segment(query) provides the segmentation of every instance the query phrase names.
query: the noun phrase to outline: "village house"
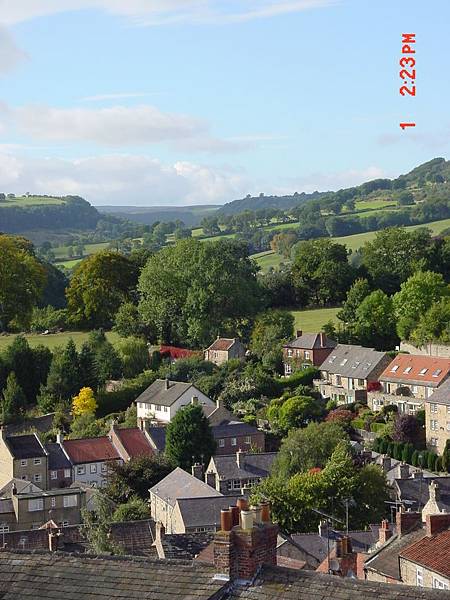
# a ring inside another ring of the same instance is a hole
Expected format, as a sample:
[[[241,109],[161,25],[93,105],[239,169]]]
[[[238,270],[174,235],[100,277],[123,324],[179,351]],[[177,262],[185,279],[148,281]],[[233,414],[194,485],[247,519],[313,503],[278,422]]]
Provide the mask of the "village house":
[[[48,489],[48,458],[47,453],[36,434],[31,434],[12,436],[7,435],[5,427],[0,427],[0,486],[3,486],[14,478],[20,479],[32,482],[39,486],[42,489]]]
[[[340,404],[347,404],[355,402],[367,403],[367,392],[379,387],[378,378],[391,360],[387,354],[373,349],[355,345],[338,344],[320,366],[321,380],[315,380],[314,384],[319,390],[323,398],[329,398]]]
[[[435,390],[439,388],[448,377],[450,373],[450,359],[402,354],[398,354],[389,364],[379,377],[379,389],[368,391],[368,406],[376,412],[384,406],[393,405],[397,406],[400,413],[413,414],[424,408],[425,403]]]
[[[72,482],[72,465],[70,461],[59,443],[46,443],[45,447],[48,457],[48,487],[51,489],[61,488],[70,486]]]
[[[240,359],[245,357],[245,348],[238,338],[221,338],[218,336],[216,340],[204,351],[204,356],[205,360],[213,363],[219,366],[231,359]]]
[[[136,427],[132,428],[120,428],[114,423],[113,423],[108,434],[109,439],[123,461],[127,462],[132,459],[142,456],[151,456],[154,454],[154,450],[146,433],[146,432]]]
[[[316,333],[303,333],[300,329],[296,333],[296,338],[283,346],[283,358],[284,372],[285,376],[289,376],[294,371],[312,366],[320,366],[325,360],[338,343],[330,339],[324,332]]]
[[[243,493],[250,488],[269,476],[277,453],[273,452],[269,452],[253,453],[240,450],[231,455],[216,455],[211,458],[206,470],[205,478],[207,483],[223,494]]]
[[[216,408],[216,403],[198,389],[191,383],[180,382],[172,381],[168,379],[158,379],[145,390],[137,397],[135,401],[137,408],[137,420],[139,429],[144,429],[147,421],[151,424],[160,422],[166,424],[170,422],[179,409],[191,403],[200,404],[206,416],[209,416]]]
[[[444,452],[447,440],[450,439],[450,379],[448,378],[425,402],[425,415],[426,437],[427,447],[441,455]]]

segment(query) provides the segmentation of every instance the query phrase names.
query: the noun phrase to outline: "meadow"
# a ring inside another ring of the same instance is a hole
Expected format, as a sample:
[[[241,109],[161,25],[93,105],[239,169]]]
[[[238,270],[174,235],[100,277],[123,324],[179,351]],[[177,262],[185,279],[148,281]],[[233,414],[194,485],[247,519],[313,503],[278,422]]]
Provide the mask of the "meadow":
[[[329,321],[338,322],[336,315],[340,308],[317,308],[319,309],[297,310],[290,311],[295,319],[295,323],[294,327],[295,331],[300,330],[309,333],[314,333],[320,331],[325,324]]]
[[[39,334],[23,334],[32,348],[41,345],[46,346],[52,350],[57,347],[66,345],[69,339],[73,339],[78,348],[88,339],[89,332],[73,331],[45,335]],[[16,336],[16,334],[2,334],[0,337],[0,352],[2,351],[11,344]],[[111,343],[116,344],[121,338],[116,332],[107,332],[106,337]]]

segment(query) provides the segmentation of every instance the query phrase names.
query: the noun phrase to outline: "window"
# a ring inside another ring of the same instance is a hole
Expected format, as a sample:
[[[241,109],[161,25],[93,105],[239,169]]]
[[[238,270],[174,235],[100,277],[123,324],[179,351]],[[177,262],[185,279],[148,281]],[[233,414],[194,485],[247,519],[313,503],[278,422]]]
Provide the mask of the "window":
[[[437,447],[438,443],[438,439],[436,438],[431,438],[430,441],[430,445],[434,447]]]
[[[76,470],[77,475],[84,475],[85,473],[85,467],[83,466],[78,466]]]
[[[232,446],[236,446],[237,444],[237,440],[234,436],[232,439],[231,437],[231,444]]]
[[[358,386],[363,387],[365,382],[364,379],[358,379]]]
[[[169,411],[169,407],[165,406],[162,407],[163,411],[163,412],[167,412]]]
[[[432,376],[434,377],[438,377],[442,372],[442,369],[437,369],[433,372]]]
[[[56,499],[57,498],[53,497],[51,499],[51,506],[53,509],[56,505]]]
[[[69,525],[69,521],[65,520],[66,521],[62,521],[62,526],[64,527],[68,527]]]
[[[102,463],[101,466],[101,471],[102,473],[106,473],[107,471],[107,465],[106,463]]]
[[[65,508],[72,507],[76,507],[77,505],[77,495],[66,495],[68,496],[64,496],[63,503],[63,504]]]
[[[305,351],[304,353],[304,357],[306,360],[310,360],[310,353],[309,351]]]
[[[52,480],[56,480],[58,477],[58,475],[57,471],[52,470],[50,473],[50,477]]]
[[[92,473],[96,473],[97,471],[97,465],[95,464],[91,464],[90,467],[90,471],[91,475]]]
[[[34,462],[33,460],[34,465],[41,465],[41,458],[34,458]]]
[[[71,469],[64,469],[64,478],[70,478],[71,476]]]
[[[42,510],[43,510],[44,506],[44,502],[42,498],[37,498],[39,499],[30,499],[28,502],[28,511],[31,512]]]
[[[34,474],[33,478],[34,482],[38,483],[42,481],[42,475],[40,474]]]
[[[26,459],[22,459],[20,462],[20,466],[22,467],[26,467],[27,465],[27,461]]]
[[[223,448],[225,445],[225,440],[223,439],[219,439],[219,447]]]
[[[430,429],[433,431],[437,431],[438,429],[438,421],[436,420],[430,420]]]
[[[290,364],[286,364],[285,367],[285,374],[291,374],[292,372],[292,366]]]
[[[240,481],[242,480],[237,479],[233,479],[228,482],[228,489],[231,490],[240,490],[242,485],[245,483]]]
[[[419,375],[423,375],[422,376],[426,374],[428,370],[427,368],[424,368],[419,371]]]
[[[89,485],[94,488],[98,487],[97,486],[97,482],[96,481],[93,481],[89,482]]]
[[[336,385],[341,385],[341,377],[340,375],[336,375]]]
[[[412,368],[413,367],[408,367],[404,370],[404,374],[407,374],[411,372]]]
[[[0,525],[0,534],[7,533],[9,532],[9,526],[7,525]]]
[[[251,444],[251,436],[246,436],[245,439],[245,444]]]
[[[436,589],[443,589],[448,590],[449,588],[449,584],[444,582],[441,580],[435,577],[433,579],[433,588]]]
[[[421,568],[417,567],[416,572],[416,585],[419,587],[423,587],[423,571]]]
[[[434,403],[430,404],[430,411],[433,413],[437,413],[438,409],[438,405]]]
[[[292,357],[293,355],[293,351],[290,349],[288,349],[287,354],[288,357]]]
[[[400,365],[393,365],[392,369],[391,367],[391,372],[396,372],[398,370],[399,366]]]
[[[341,361],[340,365],[343,366],[349,361],[347,360],[349,359],[345,358]]]

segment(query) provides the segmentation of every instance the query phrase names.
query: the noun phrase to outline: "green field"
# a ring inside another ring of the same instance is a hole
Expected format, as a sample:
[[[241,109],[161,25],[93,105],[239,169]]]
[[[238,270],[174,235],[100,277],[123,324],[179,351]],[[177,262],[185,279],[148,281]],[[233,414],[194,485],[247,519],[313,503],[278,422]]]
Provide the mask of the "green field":
[[[35,197],[20,196],[13,198],[8,198],[4,201],[0,202],[0,208],[9,207],[31,206],[42,205],[60,205],[65,203],[65,201],[59,198]]]
[[[47,335],[37,334],[26,334],[25,336],[30,346],[34,347],[39,345],[43,345],[51,349],[53,349],[58,346],[65,346],[70,338],[72,338],[79,349],[88,338],[90,332],[73,331]],[[12,334],[0,336],[0,351],[4,350],[9,345],[13,342],[16,335]],[[106,332],[107,339],[112,343],[115,344],[120,340],[120,336],[114,332]]]
[[[107,248],[110,244],[110,242],[101,242],[103,243],[85,244],[84,247],[86,256],[92,254],[99,252]],[[55,258],[58,259],[68,258],[68,250],[69,246],[59,246],[52,249],[55,255]],[[75,249],[77,244],[74,244]]]
[[[371,200],[355,201],[355,211],[366,210],[374,210],[397,206],[397,202],[386,200],[382,200],[376,199],[378,200]]]
[[[251,258],[254,259],[263,272],[267,272],[270,268],[278,268],[282,262],[289,263],[289,260],[272,251],[267,251],[252,255],[251,254]]]
[[[73,268],[84,259],[77,258],[79,259],[72,259],[64,261],[61,261],[55,262],[55,266],[58,267],[64,267],[68,269],[72,269]]]
[[[336,315],[339,309],[340,308],[324,308],[322,309],[315,309],[294,311],[290,311],[295,319],[295,323],[294,327],[296,331],[301,330],[308,333],[312,333],[320,331],[324,324],[331,320],[337,323],[337,319]]]

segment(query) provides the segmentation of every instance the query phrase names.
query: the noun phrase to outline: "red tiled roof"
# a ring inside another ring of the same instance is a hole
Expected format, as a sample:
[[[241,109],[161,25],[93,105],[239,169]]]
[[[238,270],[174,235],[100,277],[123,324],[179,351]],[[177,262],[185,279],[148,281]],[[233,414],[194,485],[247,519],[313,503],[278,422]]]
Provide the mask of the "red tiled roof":
[[[450,529],[430,537],[427,536],[414,543],[407,547],[400,553],[400,557],[412,561],[446,577],[450,579]]]
[[[235,339],[219,338],[213,342],[207,350],[224,351],[228,350],[232,347],[236,340]]]
[[[415,382],[419,383],[422,382],[433,385],[431,387],[438,387],[446,378],[450,371],[450,359],[416,355],[398,354],[390,363],[380,376],[380,380],[384,381]]]
[[[128,428],[124,429],[115,429],[115,433],[119,438],[130,457],[149,456],[153,454],[153,450],[143,432],[137,428]]]
[[[72,440],[64,440],[63,445],[64,449],[68,455],[73,464],[78,464],[108,460],[121,459],[108,437],[103,437]]]
[[[176,347],[175,346],[161,345],[160,348],[160,353],[165,355],[169,355],[171,359],[175,359],[186,358],[193,356],[201,354],[197,351]]]

